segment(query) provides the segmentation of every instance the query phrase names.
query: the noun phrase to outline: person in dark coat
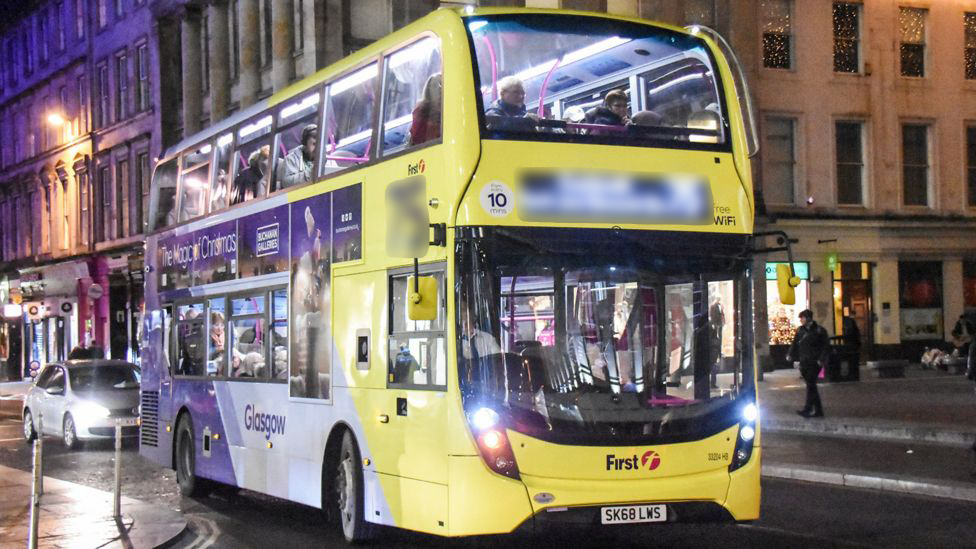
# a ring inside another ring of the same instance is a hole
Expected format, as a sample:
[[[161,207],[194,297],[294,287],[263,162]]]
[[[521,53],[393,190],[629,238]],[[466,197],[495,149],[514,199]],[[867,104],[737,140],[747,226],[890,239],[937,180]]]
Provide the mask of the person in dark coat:
[[[829,353],[829,338],[825,329],[814,321],[812,311],[807,309],[800,312],[799,317],[802,326],[797,330],[787,356],[787,360],[800,362],[800,372],[806,384],[806,401],[803,409],[796,412],[802,416],[808,418],[812,417],[823,418],[824,414],[822,405],[817,387],[818,374]]]
[[[620,90],[613,90],[605,96],[603,104],[592,109],[586,113],[585,122],[591,124],[598,124],[612,126],[626,126],[630,121],[628,114],[628,99],[626,93]]]
[[[514,118],[526,116],[527,112],[526,108],[524,104],[525,94],[523,83],[517,78],[511,76],[502,79],[498,83],[499,97],[486,109],[485,113],[487,116],[508,117]]]

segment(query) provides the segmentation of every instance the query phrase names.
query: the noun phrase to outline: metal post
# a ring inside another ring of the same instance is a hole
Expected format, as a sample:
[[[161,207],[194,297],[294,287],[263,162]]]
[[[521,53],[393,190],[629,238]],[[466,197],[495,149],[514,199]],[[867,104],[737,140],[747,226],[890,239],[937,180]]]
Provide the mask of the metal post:
[[[38,449],[38,453],[43,454],[43,413],[38,413],[38,427],[35,441],[36,441]],[[39,469],[38,478],[38,494],[42,496],[44,492],[43,471],[43,460],[38,457],[38,465]]]
[[[42,465],[42,456],[43,448],[41,432],[40,430],[42,417],[38,415],[38,432],[33,445],[33,464],[32,485],[31,508],[31,518],[29,530],[28,548],[35,549],[38,547],[38,529],[39,521],[40,503],[42,492],[42,480],[43,476]]]
[[[121,515],[120,510],[121,465],[122,431],[121,419],[116,418],[115,425],[115,453],[114,476],[114,508],[113,515],[115,519],[119,519]]]

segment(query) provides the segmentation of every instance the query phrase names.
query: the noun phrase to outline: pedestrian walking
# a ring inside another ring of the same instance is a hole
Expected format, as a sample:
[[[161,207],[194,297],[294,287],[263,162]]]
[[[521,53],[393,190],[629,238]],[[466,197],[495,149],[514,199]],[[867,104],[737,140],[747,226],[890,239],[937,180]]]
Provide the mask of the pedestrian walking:
[[[803,409],[796,412],[806,418],[814,417],[819,418],[825,417],[817,386],[819,371],[826,360],[829,352],[829,338],[825,329],[814,321],[812,311],[807,309],[800,312],[799,317],[801,327],[797,330],[787,356],[788,361],[798,361],[800,365],[800,372],[806,384],[806,401]]]

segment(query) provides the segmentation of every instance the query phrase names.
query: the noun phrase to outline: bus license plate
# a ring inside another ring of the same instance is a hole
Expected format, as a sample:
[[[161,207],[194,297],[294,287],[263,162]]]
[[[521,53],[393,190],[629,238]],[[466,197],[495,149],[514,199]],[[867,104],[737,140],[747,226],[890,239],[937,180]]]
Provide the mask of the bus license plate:
[[[652,522],[662,522],[666,521],[666,505],[636,505],[632,506],[603,507],[601,510],[601,524],[622,524]]]

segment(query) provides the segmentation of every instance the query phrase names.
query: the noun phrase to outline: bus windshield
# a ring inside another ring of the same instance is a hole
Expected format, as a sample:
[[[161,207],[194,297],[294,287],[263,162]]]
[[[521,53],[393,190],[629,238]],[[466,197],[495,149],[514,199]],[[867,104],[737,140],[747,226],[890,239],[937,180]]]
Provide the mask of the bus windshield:
[[[728,149],[728,123],[714,61],[704,41],[698,37],[652,26],[586,16],[527,14],[472,17],[465,19],[474,50],[477,79],[483,104],[482,131],[485,138],[583,142],[724,150]]]
[[[731,426],[729,409],[739,396],[753,393],[748,262],[743,256],[743,237],[601,230],[477,228],[463,230],[458,249],[458,355],[459,377],[466,408],[489,406],[511,421],[506,427],[540,438],[566,443],[639,443],[693,440]]]

